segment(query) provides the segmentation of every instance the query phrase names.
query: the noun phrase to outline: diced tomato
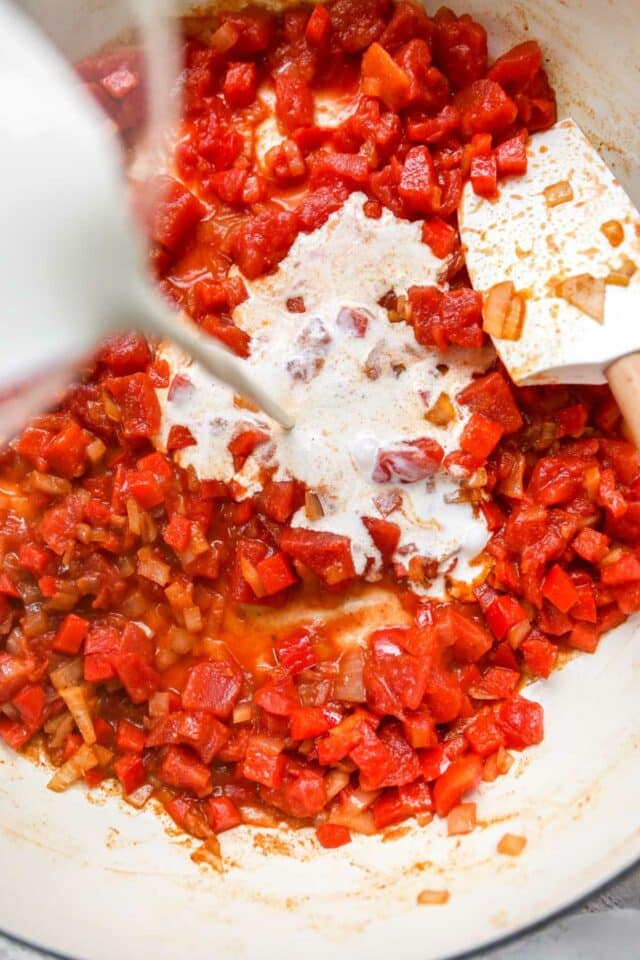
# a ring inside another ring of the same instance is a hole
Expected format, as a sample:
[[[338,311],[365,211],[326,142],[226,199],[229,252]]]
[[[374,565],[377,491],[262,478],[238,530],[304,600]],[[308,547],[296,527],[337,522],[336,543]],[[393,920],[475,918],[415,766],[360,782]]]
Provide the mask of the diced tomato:
[[[291,586],[297,582],[297,578],[292,569],[286,556],[283,552],[279,552],[262,560],[256,565],[256,570],[261,581],[265,596],[271,596]]]
[[[464,734],[474,752],[482,757],[487,757],[504,745],[505,739],[503,734],[491,712],[480,713],[464,730]]]
[[[300,485],[293,481],[269,481],[258,495],[257,500],[258,507],[267,517],[280,523],[287,523],[301,504],[302,500]]]
[[[591,563],[597,563],[602,560],[609,548],[610,539],[606,534],[588,527],[586,527],[581,530],[573,541],[572,546],[576,553],[583,559]]]
[[[626,553],[612,563],[602,564],[600,569],[602,583],[611,586],[615,586],[623,584],[634,583],[640,581],[640,561],[633,553]]]
[[[561,612],[566,613],[580,600],[579,595],[573,582],[569,576],[560,566],[556,564],[550,570],[543,584],[542,589],[543,596],[551,602]],[[638,567],[640,572],[640,563]]]
[[[504,428],[498,423],[478,413],[474,413],[464,429],[460,441],[461,448],[480,460],[484,459],[491,454],[499,442],[504,432]]]
[[[331,27],[331,20],[330,15],[326,8],[321,4],[317,4],[314,8],[310,16],[305,29],[305,36],[309,44],[318,48],[322,48],[326,45],[329,35]]]
[[[175,253],[183,246],[204,213],[204,205],[180,183],[168,175],[155,178],[149,186],[154,200],[153,216],[150,230],[153,240]]]
[[[423,146],[415,146],[408,150],[404,163],[398,188],[400,196],[411,213],[428,215],[438,211],[441,192],[436,176],[432,158],[427,147]]]
[[[274,716],[281,717],[290,717],[300,704],[296,689],[289,674],[280,678],[274,678],[269,680],[254,693],[254,701],[261,709]]]
[[[18,553],[18,562],[23,569],[37,576],[42,575],[48,567],[51,560],[51,554],[46,550],[40,548],[33,544],[28,543],[20,546]]]
[[[363,522],[368,531],[375,546],[380,552],[385,560],[389,560],[395,552],[399,543],[401,531],[399,526],[393,522],[373,517],[363,517]]]
[[[211,714],[203,711],[184,712],[177,709],[160,718],[147,737],[145,745],[150,748],[172,744],[188,746],[197,752],[203,763],[208,764],[221,752],[229,739],[229,729]]]
[[[483,767],[482,760],[477,755],[468,755],[452,762],[445,771],[436,781],[433,790],[433,796],[436,813],[442,817],[446,816],[453,807],[458,804],[464,795],[475,788],[481,780]]]
[[[280,544],[283,551],[295,560],[300,561],[329,585],[334,585],[353,578],[355,574],[349,538],[339,535],[295,527],[285,530],[281,537]]]
[[[304,79],[291,73],[280,74],[275,78],[276,114],[287,132],[292,132],[298,127],[311,125],[313,121],[314,106],[313,95],[308,85]]]
[[[547,678],[553,670],[557,659],[558,649],[555,644],[543,638],[532,637],[524,640],[520,648],[527,668],[535,677]]]
[[[434,19],[434,53],[435,61],[444,71],[456,88],[463,87],[472,81],[485,76],[487,69],[487,35],[483,27],[466,14],[458,18],[448,7],[440,7]]]
[[[141,756],[137,753],[125,753],[114,761],[114,770],[122,786],[123,792],[128,795],[143,785],[146,779],[146,773]]]
[[[59,628],[53,642],[53,649],[59,652],[74,655],[78,654],[87,635],[90,625],[88,620],[75,614],[71,613],[66,616]]]
[[[297,230],[297,219],[295,214],[289,211],[269,208],[261,211],[249,217],[234,230],[231,237],[231,252],[242,273],[249,279],[253,279],[272,269],[285,257],[296,236]]]
[[[497,180],[498,176],[497,161],[495,154],[490,154],[486,156],[474,156],[471,161],[470,170],[470,178],[473,189],[476,194],[485,197],[495,197],[497,193]]]
[[[35,732],[43,722],[43,716],[45,704],[45,692],[41,686],[37,684],[28,684],[21,689],[13,698],[11,702],[19,713],[22,721],[29,729],[31,733]]]
[[[513,137],[500,143],[496,148],[495,152],[497,167],[498,177],[523,175],[527,172],[528,160],[526,147],[527,143],[527,136],[526,131],[521,131]]]
[[[452,253],[457,243],[457,234],[455,228],[443,220],[439,217],[433,217],[424,222],[422,229],[422,239],[430,248],[435,256],[440,259],[444,259]]]
[[[167,751],[159,767],[158,776],[163,782],[178,789],[189,791],[201,798],[211,792],[211,774],[209,768],[197,759],[195,755],[187,748],[178,746],[170,746]],[[140,758],[136,756],[136,761],[140,764]]]
[[[188,549],[192,534],[191,523],[186,517],[174,512],[162,535],[164,542],[178,553],[182,553]]]
[[[387,51],[379,43],[374,42],[363,55],[362,62],[363,92],[369,95],[379,97],[390,110],[397,111],[407,104],[409,100],[410,81],[406,72],[398,65]]]
[[[239,669],[227,659],[198,663],[189,670],[186,684],[182,696],[182,703],[186,710],[201,710],[212,713],[217,717],[224,718],[230,714],[240,694],[241,686],[241,677]]]
[[[272,737],[254,734],[249,737],[243,764],[243,775],[249,780],[259,783],[266,787],[276,789],[281,785],[285,769],[286,759],[282,752],[284,742]]]
[[[497,709],[496,719],[505,736],[507,748],[522,750],[526,747],[540,743],[543,738],[543,708],[538,704],[519,696],[515,696],[500,704]]]
[[[291,735],[294,740],[304,740],[321,736],[329,731],[336,722],[331,713],[322,707],[295,707],[290,715],[291,723]]]
[[[317,663],[317,657],[314,651],[311,634],[303,628],[295,631],[276,643],[274,648],[280,663],[290,675],[294,675],[312,666]]]
[[[117,402],[121,413],[121,426],[126,438],[134,440],[149,438],[158,432],[160,427],[160,406],[155,390],[147,374],[143,373],[137,373],[125,377],[111,378],[105,381],[105,387]]]
[[[497,133],[506,128],[513,123],[517,115],[517,106],[507,95],[499,84],[492,80],[482,79],[473,82],[458,93],[454,100],[454,104],[461,112],[461,128],[464,135],[468,138],[477,133]]]
[[[237,826],[243,821],[240,812],[234,802],[229,798],[225,796],[215,796],[207,799],[206,804],[206,810],[208,819],[211,827],[215,833],[220,833]]]
[[[502,374],[496,371],[475,380],[461,391],[457,396],[458,402],[469,407],[474,413],[479,413],[501,425],[506,435],[515,432],[522,426],[523,421],[509,385]]]
[[[417,342],[427,346],[434,345],[445,351],[449,344],[470,347],[481,347],[486,337],[482,328],[482,300],[481,295],[469,289],[461,288],[444,293],[435,287],[411,287],[407,293],[411,307],[411,318]]]
[[[343,826],[326,823],[319,823],[316,828],[316,835],[318,840],[322,847],[329,849],[337,848],[351,842],[351,835],[348,829]]]
[[[514,597],[507,595],[500,595],[493,601],[485,612],[485,618],[492,632],[498,640],[502,640],[512,627],[528,619],[526,612],[519,602]]]
[[[403,483],[412,483],[432,475],[436,472],[442,461],[444,454],[442,447],[432,438],[427,437],[409,441],[405,441],[392,448],[383,449],[379,450],[373,472],[372,479],[377,483],[385,483],[394,480]]]
[[[226,100],[230,107],[234,108],[247,106],[254,102],[257,89],[257,69],[255,64],[251,62],[233,62],[228,64],[223,86],[223,92]]]
[[[508,89],[518,89],[533,78],[541,67],[542,61],[542,54],[537,41],[526,41],[517,45],[497,59],[489,71],[489,78]]]
[[[235,471],[240,471],[247,459],[259,445],[263,444],[270,439],[269,435],[263,431],[256,429],[246,429],[236,434],[228,444],[228,448],[233,457]]]
[[[144,730],[130,721],[126,720],[121,720],[118,724],[116,736],[116,746],[119,753],[142,753],[146,743],[146,736]]]
[[[421,780],[417,780],[410,784],[386,790],[377,799],[374,804],[373,810],[376,829],[381,830],[421,813],[430,812],[433,808],[433,802],[430,789],[427,783]]]

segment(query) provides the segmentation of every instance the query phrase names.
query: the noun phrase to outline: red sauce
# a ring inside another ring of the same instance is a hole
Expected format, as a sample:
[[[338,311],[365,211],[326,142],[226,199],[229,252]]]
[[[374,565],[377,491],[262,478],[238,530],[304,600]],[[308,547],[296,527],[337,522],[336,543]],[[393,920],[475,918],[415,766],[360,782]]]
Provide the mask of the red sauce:
[[[318,839],[329,848],[350,841],[350,831],[374,832],[420,813],[446,816],[481,779],[492,780],[510,767],[510,750],[521,750],[543,739],[543,708],[518,693],[524,679],[548,677],[562,648],[594,652],[602,635],[640,607],[640,455],[623,437],[619,412],[606,388],[515,388],[499,365],[464,390],[460,398],[474,413],[457,452],[443,460],[442,469],[485,477],[474,496],[491,533],[487,580],[468,597],[439,602],[418,599],[411,588],[431,574],[427,563],[402,571],[388,564],[384,584],[373,588],[356,578],[347,538],[288,526],[306,493],[299,482],[266,482],[261,494],[240,503],[234,485],[203,481],[177,465],[172,454],[195,441],[186,428],[173,428],[167,456],[152,449],[161,414],[154,387],[168,385],[168,369],[139,334],[107,340],[85,380],[70,390],[56,411],[38,419],[2,454],[0,482],[0,735],[16,750],[41,732],[53,763],[74,775],[73,757],[82,755],[88,785],[112,776],[138,805],[153,792],[180,827],[214,845],[213,835],[255,817],[255,807],[317,827]],[[227,274],[234,262],[251,279],[275,268],[300,232],[318,228],[354,189],[367,193],[366,214],[376,218],[384,205],[401,217],[425,219],[424,240],[442,259],[456,252],[449,273],[452,290],[412,287],[406,318],[425,347],[483,346],[481,298],[468,287],[455,214],[466,177],[480,195],[495,196],[500,178],[525,172],[525,135],[555,120],[555,102],[535,41],[524,42],[489,67],[484,27],[443,8],[433,18],[407,2],[338,0],[328,7],[290,11],[279,18],[249,10],[190,24],[185,52],[183,130],[175,156],[176,175],[157,179],[158,209],[148,226],[152,265],[163,292],[212,335],[246,357],[251,338],[232,321],[233,308],[246,296],[242,281]],[[84,61],[77,69],[129,144],[145,119],[141,59],[134,49],[116,49]],[[345,601],[382,589],[394,612],[361,648],[342,650],[339,636],[361,618]],[[263,85],[273,85],[282,140],[259,165],[252,134],[267,109],[256,98]],[[334,129],[313,126],[314,98],[328,91],[354,104],[351,116]],[[383,554],[391,555],[398,536],[392,513],[371,523],[370,533]],[[261,437],[243,435],[233,452],[239,464]],[[442,460],[442,451],[419,449],[416,456]]]

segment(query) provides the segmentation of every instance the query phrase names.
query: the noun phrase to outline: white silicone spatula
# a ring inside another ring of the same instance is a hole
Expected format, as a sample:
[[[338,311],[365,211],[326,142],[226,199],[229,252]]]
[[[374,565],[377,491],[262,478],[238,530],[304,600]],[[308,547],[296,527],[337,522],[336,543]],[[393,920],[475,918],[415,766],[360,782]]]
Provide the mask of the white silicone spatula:
[[[0,272],[0,328],[3,334],[0,355],[0,441],[7,438],[33,413],[51,398],[75,364],[81,362],[102,336],[114,330],[137,328],[175,341],[219,379],[249,398],[284,427],[292,427],[292,417],[275,400],[273,386],[255,382],[239,359],[200,334],[194,324],[175,315],[150,286],[144,274],[140,240],[126,211],[121,159],[98,108],[82,90],[68,65],[14,5],[0,3]],[[145,1],[146,35],[152,37],[154,50],[162,52],[162,33],[153,17],[153,2]]]
[[[459,218],[468,271],[474,288],[483,292],[485,325],[513,380],[519,384],[571,383],[586,384],[609,383],[635,442],[640,446],[640,213],[575,122],[565,119],[546,132],[534,135],[528,145],[528,173],[502,182],[497,200],[487,200],[475,195],[470,185],[465,188]]]

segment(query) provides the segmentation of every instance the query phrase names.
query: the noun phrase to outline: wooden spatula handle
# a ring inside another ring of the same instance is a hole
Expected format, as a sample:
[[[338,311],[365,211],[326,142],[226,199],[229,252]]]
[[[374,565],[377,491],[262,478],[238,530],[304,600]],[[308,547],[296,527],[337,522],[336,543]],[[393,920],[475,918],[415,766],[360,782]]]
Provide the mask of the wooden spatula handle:
[[[640,353],[635,353],[624,357],[614,362],[605,372],[612,392],[617,402],[628,428],[631,438],[637,447],[640,448]]]

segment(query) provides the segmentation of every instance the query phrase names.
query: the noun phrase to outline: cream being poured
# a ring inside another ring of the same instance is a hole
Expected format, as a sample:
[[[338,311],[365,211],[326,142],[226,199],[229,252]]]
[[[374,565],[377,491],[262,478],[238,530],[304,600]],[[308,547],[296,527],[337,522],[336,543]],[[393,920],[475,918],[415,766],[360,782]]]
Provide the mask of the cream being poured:
[[[177,454],[182,466],[192,465],[200,478],[234,480],[250,495],[260,489],[266,468],[276,480],[297,478],[315,493],[323,514],[311,520],[303,508],[292,518],[292,525],[349,536],[356,570],[373,580],[379,575],[382,559],[362,519],[384,517],[400,527],[400,540],[393,560],[407,570],[413,556],[435,561],[441,574],[449,571],[455,579],[471,582],[480,571],[469,564],[484,548],[488,535],[484,522],[467,502],[459,502],[459,484],[441,468],[428,477],[413,478],[411,462],[404,457],[407,442],[431,437],[448,453],[456,449],[469,412],[455,402],[456,394],[494,359],[493,351],[452,350],[445,355],[418,345],[409,324],[391,321],[379,301],[389,290],[403,296],[411,285],[437,285],[444,266],[421,240],[421,223],[404,222],[385,210],[377,221],[363,214],[364,194],[352,194],[342,208],[314,233],[300,235],[275,273],[248,285],[249,298],[234,311],[234,322],[251,334],[251,355],[245,362],[295,416],[297,426],[288,434],[263,415],[235,405],[233,393],[194,365],[171,344],[160,350],[179,380],[172,390],[159,390],[163,414],[159,447],[163,447],[172,424],[188,426],[198,443]],[[240,431],[257,428],[268,435],[237,472],[227,445]],[[424,416],[442,392],[449,396],[456,416],[445,428],[432,425]],[[393,451],[398,470],[380,472],[380,451]],[[305,312],[291,312],[286,303],[301,297]],[[431,585],[430,593],[441,591],[442,581]]]

